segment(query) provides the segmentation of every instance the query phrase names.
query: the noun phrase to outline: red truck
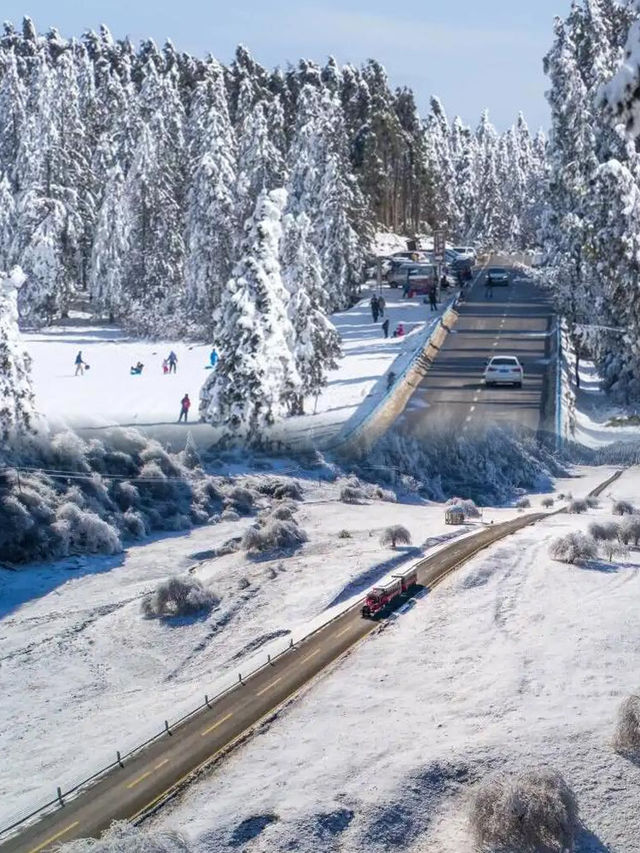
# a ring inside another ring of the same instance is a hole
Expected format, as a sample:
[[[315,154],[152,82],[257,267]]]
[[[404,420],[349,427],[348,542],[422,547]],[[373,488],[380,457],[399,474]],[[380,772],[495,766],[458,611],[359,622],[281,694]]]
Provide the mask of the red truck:
[[[366,597],[361,613],[364,618],[373,618],[378,615],[389,611],[391,607],[399,598],[412,590],[417,584],[417,569],[408,570],[402,574],[392,576],[392,580],[383,585],[372,588]]]

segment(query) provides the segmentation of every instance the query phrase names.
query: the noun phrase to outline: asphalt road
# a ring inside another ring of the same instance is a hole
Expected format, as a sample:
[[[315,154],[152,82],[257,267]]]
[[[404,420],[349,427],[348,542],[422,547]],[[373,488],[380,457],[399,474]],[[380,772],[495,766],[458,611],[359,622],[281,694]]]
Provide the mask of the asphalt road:
[[[257,722],[270,713],[348,649],[376,629],[379,623],[362,619],[357,605],[237,686],[169,734],[165,735],[69,801],[0,845],[0,853],[35,853],[78,837],[97,837],[115,819],[134,819],[160,802],[171,792],[184,785],[193,771],[210,762]],[[419,564],[418,582],[428,590],[473,554],[505,536],[544,517],[540,514],[529,514],[508,522],[492,526],[444,548]],[[69,748],[91,752],[91,742],[75,744],[71,738]]]
[[[511,285],[494,287],[492,300],[485,297],[485,273],[478,277],[466,299],[460,304],[459,319],[420,386],[416,389],[408,407],[397,423],[398,427],[418,437],[427,437],[435,430],[452,428],[465,433],[494,424],[516,424],[537,433],[548,418],[554,378],[550,363],[551,332],[555,323],[553,309],[544,292],[519,272],[496,258],[491,261],[491,266],[505,266],[511,270]],[[485,387],[481,380],[486,361],[493,355],[516,355],[523,365],[525,377],[522,389],[509,386]]]

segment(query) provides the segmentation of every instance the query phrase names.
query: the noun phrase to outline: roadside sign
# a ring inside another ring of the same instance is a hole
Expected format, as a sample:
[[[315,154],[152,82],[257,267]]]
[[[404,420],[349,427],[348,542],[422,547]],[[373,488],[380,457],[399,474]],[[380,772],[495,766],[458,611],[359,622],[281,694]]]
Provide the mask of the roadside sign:
[[[438,230],[434,232],[434,260],[439,263],[444,263],[445,259],[446,236],[444,230]]]

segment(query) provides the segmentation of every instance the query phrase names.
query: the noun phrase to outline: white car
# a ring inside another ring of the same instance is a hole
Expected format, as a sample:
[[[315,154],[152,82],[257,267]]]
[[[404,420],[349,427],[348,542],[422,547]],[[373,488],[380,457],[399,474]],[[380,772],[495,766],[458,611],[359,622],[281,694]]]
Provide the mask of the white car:
[[[466,260],[471,260],[474,265],[477,261],[476,250],[472,247],[453,247],[453,251],[460,257]]]
[[[516,356],[494,356],[488,362],[483,375],[484,381],[487,386],[502,384],[512,384],[518,387],[522,387],[524,376],[523,368]]]

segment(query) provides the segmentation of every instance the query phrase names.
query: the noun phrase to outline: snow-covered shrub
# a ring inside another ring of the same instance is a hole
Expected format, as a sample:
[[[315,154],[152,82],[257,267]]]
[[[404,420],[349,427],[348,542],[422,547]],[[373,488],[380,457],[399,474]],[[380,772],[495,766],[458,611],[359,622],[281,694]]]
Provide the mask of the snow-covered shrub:
[[[601,543],[601,548],[604,554],[607,558],[609,562],[612,562],[614,558],[621,560],[628,557],[628,547],[622,542],[611,540],[606,540]]]
[[[98,839],[88,838],[80,839],[69,842],[65,845],[65,853],[191,853],[194,849],[193,845],[178,833],[171,831],[137,827],[125,821],[113,823]]]
[[[542,500],[541,504],[543,508],[550,508],[555,505],[554,504],[554,498],[552,497],[547,497]]]
[[[281,505],[273,508],[270,514],[271,518],[281,520],[289,521],[293,520],[293,513],[291,507],[287,505]]]
[[[557,561],[569,564],[578,564],[590,560],[595,559],[597,555],[597,544],[593,538],[580,532],[571,532],[554,540],[551,544],[549,552],[550,556]]]
[[[618,539],[620,534],[620,526],[613,522],[594,522],[589,525],[588,531],[590,536],[595,540],[599,542]]]
[[[585,499],[585,502],[588,508],[593,509],[598,507],[600,503],[598,498],[589,494]]]
[[[234,486],[224,494],[225,502],[227,506],[242,515],[250,514],[254,505],[254,495],[249,489],[239,486]]]
[[[613,742],[615,750],[620,753],[640,760],[640,697],[633,695],[624,700],[618,709],[615,733]]]
[[[92,512],[82,510],[75,504],[67,502],[61,505],[56,512],[56,520],[52,525],[53,530],[60,536],[60,544],[58,553],[65,556],[71,553],[81,552],[113,554],[122,550],[122,545],[116,531],[105,521]]]
[[[475,502],[471,499],[465,499],[458,497],[452,497],[445,504],[446,507],[455,507],[462,510],[466,518],[479,518],[481,514]]]
[[[571,501],[568,507],[567,511],[571,514],[580,514],[586,512],[588,508],[585,500],[581,499],[576,499]]]
[[[292,521],[272,520],[263,527],[256,528],[252,527],[248,529],[242,539],[241,546],[245,551],[262,553],[277,550],[293,550],[308,540],[306,532],[300,528]]]
[[[522,497],[517,501],[515,505],[517,509],[526,509],[531,507],[531,503],[529,497]]]
[[[350,485],[346,485],[341,488],[339,498],[343,503],[357,504],[365,502],[366,498],[365,492],[360,488]]]
[[[236,521],[240,519],[240,514],[236,510],[229,508],[225,508],[220,515],[220,521]]]
[[[299,485],[294,481],[288,481],[277,486],[274,490],[273,497],[278,500],[282,500],[289,499],[298,501],[302,501],[304,499],[302,491]]]
[[[180,462],[188,469],[193,470],[202,466],[202,460],[199,453],[191,432],[188,432],[185,448],[180,455]]]
[[[636,514],[632,514],[624,517],[619,527],[619,537],[622,542],[627,545],[631,543],[637,547],[640,542],[640,515]]]
[[[380,544],[384,546],[390,545],[394,550],[398,543],[407,545],[411,544],[411,534],[403,525],[391,525],[384,530],[380,538]]]
[[[135,539],[143,539],[147,534],[147,529],[142,515],[131,508],[124,513],[123,517],[124,527],[128,535]]]
[[[389,489],[385,489],[379,486],[373,486],[368,491],[368,496],[374,499],[387,502],[397,503],[397,497],[395,492]]]
[[[338,538],[341,539],[350,539],[353,537],[352,536],[351,532],[345,529],[343,529],[338,532]]]
[[[623,500],[619,500],[614,502],[612,510],[613,514],[622,516],[625,515],[631,515],[636,513],[634,506],[630,502]]]
[[[138,488],[132,483],[128,481],[122,481],[115,484],[113,488],[113,496],[116,503],[122,511],[127,511],[128,509],[137,507],[140,502],[140,494]]]
[[[70,472],[88,472],[90,468],[87,462],[86,455],[87,446],[79,436],[72,432],[67,431],[58,433],[51,438],[49,442],[49,453],[52,465]]]
[[[159,585],[155,592],[143,599],[141,607],[144,615],[150,618],[182,616],[190,615],[212,609],[219,603],[220,599],[213,591],[204,587],[198,579],[185,575],[171,578],[167,581]]]
[[[542,851],[563,853],[573,849],[575,837],[579,827],[579,813],[577,801],[574,793],[559,773],[543,769],[525,771],[510,777],[501,776],[484,783],[476,793],[471,805],[470,824],[478,847],[482,849],[517,851],[521,853]]]

